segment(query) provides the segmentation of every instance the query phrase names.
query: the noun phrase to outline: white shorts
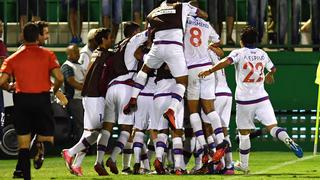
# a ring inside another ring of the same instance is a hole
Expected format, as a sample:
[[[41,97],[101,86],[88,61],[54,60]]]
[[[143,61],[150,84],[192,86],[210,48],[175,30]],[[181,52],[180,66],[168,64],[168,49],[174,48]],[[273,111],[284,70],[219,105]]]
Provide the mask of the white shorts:
[[[127,115],[123,113],[123,110],[129,101],[131,97],[132,92],[132,87],[128,85],[122,84],[117,84],[108,88],[106,95],[105,102],[106,102],[105,107],[105,116],[104,121],[106,122],[115,123],[117,117],[117,120],[118,124],[131,125],[135,124],[134,123],[134,114]]]
[[[199,98],[207,100],[215,99],[215,77],[214,73],[213,73],[205,78],[199,78],[198,75],[201,72],[209,69],[213,66],[210,65],[209,66],[205,66],[194,68],[188,70],[188,80],[187,95],[187,99],[190,100],[199,100]]]
[[[141,130],[145,130],[149,128],[149,125],[151,121],[155,121],[151,119],[154,119],[154,110],[153,105],[154,107],[153,100],[153,93],[140,93],[140,94],[137,99],[137,105],[138,109],[137,110],[134,114],[134,128]]]
[[[153,44],[150,51],[147,55],[145,60],[145,64],[150,68],[157,69],[165,62],[168,66],[173,77],[177,77],[186,76],[188,72],[184,55],[183,47],[179,45],[173,44],[156,44],[158,45]]]
[[[83,97],[82,101],[84,110],[84,129],[92,130],[95,129],[100,129],[102,128],[102,124],[104,117],[104,111],[105,101],[103,97]]]
[[[223,128],[224,127],[228,128],[229,126],[231,113],[232,107],[232,96],[216,96],[216,98],[214,102],[215,109],[218,114],[219,114],[221,120],[221,124]]]
[[[155,120],[151,122],[150,129],[155,129],[160,130],[167,129],[168,127],[168,120],[167,120],[163,117],[163,113],[167,110],[171,102],[171,94],[172,88],[175,84],[175,80],[173,79],[164,79],[162,80],[157,82],[157,86],[154,98],[154,106]],[[181,129],[183,128],[184,116],[184,104],[182,100],[179,104],[175,113],[175,122],[177,129]]]
[[[269,99],[268,99],[261,102],[253,104],[249,104],[245,105],[236,103],[236,119],[237,129],[255,129],[254,119],[255,115],[263,125],[268,126],[273,124],[277,124],[277,122],[273,108]]]

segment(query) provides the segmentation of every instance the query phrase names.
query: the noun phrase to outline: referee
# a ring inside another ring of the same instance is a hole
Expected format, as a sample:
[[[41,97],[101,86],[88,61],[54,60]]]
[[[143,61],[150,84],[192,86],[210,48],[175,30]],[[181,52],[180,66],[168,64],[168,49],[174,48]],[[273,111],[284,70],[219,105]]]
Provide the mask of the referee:
[[[38,142],[48,142],[53,143],[54,141],[53,135],[54,131],[54,120],[51,107],[50,98],[50,90],[52,85],[50,79],[50,74],[55,78],[53,90],[54,94],[58,91],[63,82],[63,77],[56,57],[53,52],[38,45],[39,29],[37,25],[33,23],[27,23],[23,29],[23,36],[25,41],[24,46],[5,60],[0,70],[0,86],[7,90],[15,90],[15,94],[13,98],[15,111],[14,124],[18,137],[19,150],[18,161],[21,165],[24,179],[31,179],[30,170],[30,155],[29,148],[31,137],[31,132],[38,134]],[[8,81],[10,76],[15,77],[15,84],[13,85],[9,84]]]

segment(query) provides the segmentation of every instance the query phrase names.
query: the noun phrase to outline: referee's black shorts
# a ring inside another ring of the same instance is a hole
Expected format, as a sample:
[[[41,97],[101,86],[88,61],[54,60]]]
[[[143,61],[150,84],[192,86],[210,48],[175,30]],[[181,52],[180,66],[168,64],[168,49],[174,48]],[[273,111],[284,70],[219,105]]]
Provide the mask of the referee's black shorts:
[[[53,136],[54,132],[55,122],[53,117],[53,113],[50,100],[50,92],[44,93],[18,93],[13,95],[14,109],[14,123],[15,129],[18,135],[25,135],[31,133],[35,133],[39,135],[48,136]]]

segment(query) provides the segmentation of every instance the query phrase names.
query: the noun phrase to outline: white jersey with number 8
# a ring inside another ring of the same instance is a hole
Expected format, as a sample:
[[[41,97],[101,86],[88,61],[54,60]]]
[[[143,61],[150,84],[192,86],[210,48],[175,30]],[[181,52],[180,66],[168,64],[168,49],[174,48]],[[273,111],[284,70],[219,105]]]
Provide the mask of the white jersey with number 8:
[[[274,65],[268,56],[266,52],[258,48],[249,48],[243,47],[245,48],[238,49],[231,52],[228,57],[232,59],[235,66],[236,72],[236,80],[237,86],[236,88],[235,99],[239,101],[250,101],[259,99],[268,96],[268,94],[264,88],[264,77],[265,79],[264,71],[264,67],[270,72]]]
[[[211,62],[210,58],[208,56],[208,42],[211,42],[216,43],[220,41],[219,36],[208,22],[200,18],[191,16],[188,16],[187,19],[185,34],[184,39],[184,45],[185,47],[184,52],[187,64],[188,67],[205,63]]]

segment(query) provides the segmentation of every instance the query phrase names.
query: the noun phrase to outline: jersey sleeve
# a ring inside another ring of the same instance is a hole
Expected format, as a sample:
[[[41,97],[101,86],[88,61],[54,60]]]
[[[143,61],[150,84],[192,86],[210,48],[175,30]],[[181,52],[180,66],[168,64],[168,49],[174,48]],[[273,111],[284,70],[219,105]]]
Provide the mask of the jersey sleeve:
[[[133,68],[131,65],[132,59],[134,59],[134,53],[138,47],[144,43],[148,38],[147,31],[143,31],[143,32],[137,34],[130,39],[130,43],[129,41],[125,50],[124,59],[126,65],[129,70]]]
[[[87,69],[89,65],[90,61],[89,55],[87,53],[83,52],[79,54],[81,55],[80,56],[78,61],[84,69]]]
[[[227,57],[232,59],[232,64],[238,63],[240,60],[240,55],[238,51],[237,50],[233,50]]]
[[[215,54],[217,53],[212,52],[214,51],[208,50],[208,53],[211,60],[213,64],[217,64],[219,61],[219,57]]]
[[[60,66],[58,60],[54,53],[50,51],[49,54],[49,70],[53,70],[53,69],[61,67]]]
[[[211,28],[213,27],[208,23],[209,25],[210,33],[209,37],[209,41],[210,41],[214,43],[219,43],[220,41],[220,37],[219,36],[214,29],[215,28]]]
[[[7,58],[3,63],[0,70],[1,73],[6,73],[10,75],[14,74],[13,73],[12,60],[11,58]]]
[[[70,77],[75,76],[74,71],[69,65],[65,64],[64,63],[61,67],[61,71],[63,74],[65,78],[66,79]]]
[[[271,60],[267,54],[268,53],[265,53],[266,61],[265,69],[266,68],[270,73],[271,70],[274,66],[273,62]]]

